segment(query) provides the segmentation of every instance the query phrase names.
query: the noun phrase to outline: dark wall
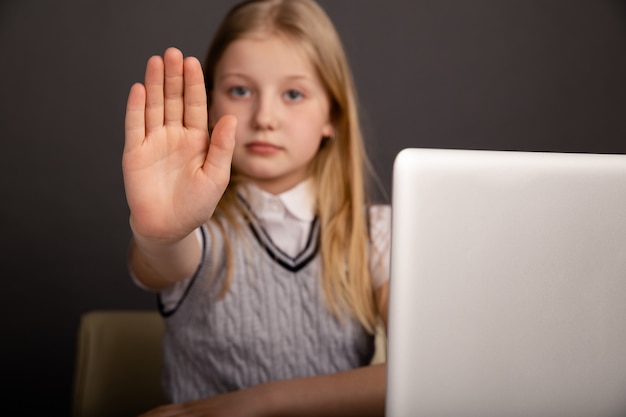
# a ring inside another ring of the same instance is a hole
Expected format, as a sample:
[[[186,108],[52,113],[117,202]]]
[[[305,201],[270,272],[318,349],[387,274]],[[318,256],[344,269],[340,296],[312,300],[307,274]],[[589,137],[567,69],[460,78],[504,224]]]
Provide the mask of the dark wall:
[[[133,286],[126,271],[125,256],[129,233],[120,162],[123,144],[123,122],[126,96],[131,83],[141,80],[148,56],[161,53],[169,46],[178,46],[187,55],[203,56],[217,22],[234,2],[226,0],[185,1],[145,0],[4,0],[0,5],[0,208],[1,234],[0,273],[4,282],[2,340],[3,381],[10,386],[4,396],[16,409],[69,415],[77,327],[80,314],[90,309],[155,308],[155,298]],[[370,153],[385,188],[389,190],[393,157],[403,147],[428,147],[615,153],[626,153],[626,4],[620,1],[539,0],[535,1],[461,0],[325,0],[321,2],[338,26],[351,60],[360,95]]]

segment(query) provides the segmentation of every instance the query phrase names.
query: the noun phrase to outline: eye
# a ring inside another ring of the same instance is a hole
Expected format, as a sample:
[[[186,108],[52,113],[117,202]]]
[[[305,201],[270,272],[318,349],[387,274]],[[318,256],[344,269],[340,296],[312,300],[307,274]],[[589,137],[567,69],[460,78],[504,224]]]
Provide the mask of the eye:
[[[238,98],[242,98],[249,97],[251,93],[249,89],[245,87],[241,86],[236,86],[229,89],[229,94],[233,97]]]
[[[303,98],[303,94],[299,91],[294,89],[290,89],[284,93],[284,97],[289,101],[298,101],[302,99]]]

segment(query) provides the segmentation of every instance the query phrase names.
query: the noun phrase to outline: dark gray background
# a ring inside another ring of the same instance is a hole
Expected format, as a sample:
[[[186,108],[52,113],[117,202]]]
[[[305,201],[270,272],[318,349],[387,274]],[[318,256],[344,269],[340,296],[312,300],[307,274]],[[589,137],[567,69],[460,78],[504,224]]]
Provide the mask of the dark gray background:
[[[146,58],[175,45],[189,55],[203,56],[217,23],[233,2],[228,0],[182,1],[148,0],[6,0],[0,4],[0,194],[2,303],[2,353],[5,407],[15,406],[29,416],[41,412],[69,415],[77,328],[80,314],[95,308],[155,308],[155,298],[132,286],[126,270],[125,255],[129,234],[121,171],[125,101],[130,84],[142,79]],[[451,0],[327,0],[321,1],[343,36],[359,90],[369,150],[384,187],[389,190],[393,157],[403,147],[422,147],[614,153],[626,153],[626,4],[622,1],[549,0],[545,1]]]

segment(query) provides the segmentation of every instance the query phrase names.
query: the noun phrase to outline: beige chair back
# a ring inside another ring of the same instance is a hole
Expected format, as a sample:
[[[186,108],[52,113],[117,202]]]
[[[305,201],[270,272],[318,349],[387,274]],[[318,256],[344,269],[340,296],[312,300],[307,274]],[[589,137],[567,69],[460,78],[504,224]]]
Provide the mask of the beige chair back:
[[[162,319],[156,311],[88,311],[81,318],[79,327],[73,398],[73,417],[128,417],[138,415],[166,402],[161,389],[160,376],[162,359],[161,350],[161,339],[163,332]]]

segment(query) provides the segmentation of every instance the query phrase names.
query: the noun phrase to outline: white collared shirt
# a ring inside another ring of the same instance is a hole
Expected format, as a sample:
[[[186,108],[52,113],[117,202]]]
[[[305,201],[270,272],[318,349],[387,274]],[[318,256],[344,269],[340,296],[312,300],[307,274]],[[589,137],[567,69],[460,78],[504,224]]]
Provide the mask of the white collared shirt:
[[[310,179],[280,194],[274,195],[251,185],[246,187],[245,198],[260,224],[271,238],[275,245],[288,255],[294,257],[304,249],[308,239],[312,222],[315,216],[313,209],[314,202]]]

